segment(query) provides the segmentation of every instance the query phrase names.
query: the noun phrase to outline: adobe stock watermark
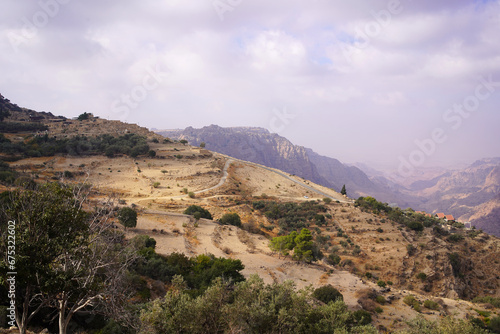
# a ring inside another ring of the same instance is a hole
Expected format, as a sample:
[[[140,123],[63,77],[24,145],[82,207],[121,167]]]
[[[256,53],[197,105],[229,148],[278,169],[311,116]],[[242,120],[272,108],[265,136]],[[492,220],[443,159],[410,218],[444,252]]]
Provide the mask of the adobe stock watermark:
[[[120,98],[114,100],[111,104],[111,111],[119,116],[117,117],[122,120],[126,120],[132,109],[136,109],[148,96],[152,91],[158,88],[163,81],[167,74],[167,72],[162,71],[158,64],[154,67],[148,66],[145,70],[146,73],[143,78],[140,84],[134,86],[128,92],[120,94]]]
[[[243,0],[213,0],[212,5],[220,20],[224,21],[226,13],[231,12],[242,3]]]
[[[472,94],[464,98],[460,103],[456,103],[450,108],[445,111],[442,117],[443,121],[447,124],[448,128],[437,127],[432,130],[430,137],[422,140],[415,139],[414,143],[418,147],[410,153],[407,158],[399,156],[400,163],[398,169],[399,176],[408,177],[412,175],[416,168],[423,165],[428,157],[435,153],[439,144],[445,143],[448,139],[447,133],[450,129],[457,130],[462,126],[463,120],[468,118],[472,115],[471,113],[477,111],[483,101],[487,100],[496,90],[495,87],[500,87],[500,81],[495,81],[490,74],[487,78],[483,77],[479,78],[479,83]]]
[[[403,12],[404,8],[400,0],[390,0],[387,4],[386,8],[378,11],[371,11],[370,14],[374,18],[362,27],[355,27],[354,43],[341,43],[340,46],[342,52],[345,58],[350,62],[354,53],[369,47],[372,39],[380,35],[383,31],[386,28],[391,24],[393,16],[401,14]],[[411,1],[413,0],[406,0]]]
[[[16,221],[10,219],[7,226],[7,266],[8,270],[7,275],[7,294],[9,301],[9,305],[7,308],[7,322],[10,327],[16,327],[16,316],[15,318],[16,310],[16,274],[17,276],[16,267]]]
[[[48,25],[50,21],[56,17],[60,12],[61,6],[68,4],[72,0],[42,0],[38,1],[39,9],[31,15],[22,17],[21,20],[22,24],[20,28],[20,33],[15,32],[11,32],[6,35],[11,45],[15,52],[19,52],[19,46],[26,43],[30,40],[37,37],[39,30]]]
[[[283,107],[282,110],[275,108],[273,110],[269,125],[269,129],[274,133],[278,133],[284,131],[287,126],[291,124],[293,120],[297,118],[297,114],[293,112],[288,112],[286,107]]]

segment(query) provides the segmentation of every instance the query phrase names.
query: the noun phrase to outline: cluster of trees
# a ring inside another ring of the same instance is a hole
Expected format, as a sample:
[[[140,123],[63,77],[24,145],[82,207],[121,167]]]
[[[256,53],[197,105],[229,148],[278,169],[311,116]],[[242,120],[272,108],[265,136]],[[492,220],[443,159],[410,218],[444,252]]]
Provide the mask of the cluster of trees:
[[[397,207],[391,207],[386,203],[379,202],[375,198],[367,196],[369,197],[360,197],[355,202],[355,206],[362,208],[360,210],[372,212],[375,214],[384,214],[391,220],[416,231],[422,231],[425,227],[429,227],[439,225],[439,220],[433,217],[428,217],[422,214],[416,213],[411,209],[403,210]]]
[[[204,254],[189,258],[183,254],[179,253],[173,253],[165,256],[157,254],[154,250],[154,243],[145,241],[139,249],[140,259],[133,264],[132,268],[137,274],[167,283],[173,284],[176,276],[182,278],[184,288],[184,292],[193,297],[201,295],[212,283],[217,277],[223,277],[234,282],[240,282],[245,279],[241,273],[244,267],[240,260],[218,258],[211,254]]]
[[[145,137],[134,134],[127,134],[117,137],[106,134],[95,137],[80,136],[80,135],[70,138],[60,139],[46,135],[42,136],[36,136],[27,142],[13,143],[2,135],[0,138],[0,150],[7,154],[28,157],[51,156],[57,154],[66,154],[78,156],[81,155],[93,155],[104,154],[111,157],[117,154],[124,154],[133,157],[147,154],[150,150]]]
[[[152,334],[157,333],[378,333],[375,328],[367,324],[366,314],[362,312],[350,312],[340,299],[330,300],[325,304],[314,297],[312,288],[296,291],[293,282],[289,281],[282,284],[266,285],[261,278],[255,275],[246,280],[235,284],[230,281],[219,278],[201,295],[197,297],[193,297],[183,291],[185,282],[181,279],[176,280],[174,289],[170,290],[165,297],[150,303],[141,314],[141,324],[140,333]],[[324,296],[321,292],[317,295]]]
[[[1,122],[0,120],[0,132],[3,133],[10,133],[27,132],[31,132],[44,131],[48,130],[48,126],[45,125],[41,123],[30,123],[8,122]]]
[[[314,244],[312,235],[309,230],[304,228],[300,233],[293,231],[289,235],[279,236],[271,239],[270,246],[271,250],[278,252],[285,256],[289,255],[292,250],[293,252],[293,259],[300,261],[310,262],[321,259],[323,256],[318,246]]]
[[[318,222],[323,223],[325,218],[320,213],[326,212],[327,208],[323,204],[313,201],[307,201],[299,204],[291,202],[283,203],[272,201],[259,200],[252,203],[254,209],[261,211],[269,220],[277,222],[281,233],[293,231],[308,227],[310,224]]]
[[[188,215],[192,215],[195,219],[205,218],[206,219],[212,220],[213,218],[210,212],[200,206],[196,205],[190,205],[184,212],[184,214]]]

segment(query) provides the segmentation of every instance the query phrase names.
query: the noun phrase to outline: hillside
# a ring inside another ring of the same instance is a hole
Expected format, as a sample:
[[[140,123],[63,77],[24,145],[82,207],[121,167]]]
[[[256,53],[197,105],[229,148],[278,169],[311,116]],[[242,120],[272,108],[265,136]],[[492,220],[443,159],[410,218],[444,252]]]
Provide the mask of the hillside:
[[[426,170],[422,175],[406,179],[392,178],[365,165],[348,166],[333,158],[322,156],[310,149],[295,145],[285,138],[261,128],[224,128],[214,125],[198,129],[190,127],[183,130],[157,130],[160,134],[173,138],[186,140],[196,146],[203,142],[211,150],[249,161],[280,169],[300,176],[327,187],[339,190],[345,184],[349,194],[353,199],[362,196],[373,196],[384,202],[394,203],[403,209],[409,207],[431,213],[445,212],[463,221],[471,220],[480,228],[487,226],[489,232],[500,237],[500,216],[496,215],[496,211],[489,213],[488,224],[482,223],[480,213],[485,211],[478,208],[500,193],[500,180],[499,176],[500,159],[483,159],[462,170],[448,171],[441,169]]]
[[[395,202],[399,200],[403,207],[408,204],[400,195],[396,195],[391,191],[379,183],[371,181],[358,167],[348,166],[335,159],[319,155],[310,149],[295,145],[287,139],[262,128],[237,127],[231,128],[223,128],[216,125],[212,125],[197,129],[190,127],[183,130],[157,130],[156,132],[165,136],[177,139],[184,139],[196,147],[202,142],[206,143],[206,148],[214,151],[232,156],[237,158],[275,168],[300,176],[327,187],[340,191],[344,183],[348,191],[348,195],[354,198],[361,196],[371,195],[387,202]]]
[[[230,156],[205,149],[169,140],[135,125],[89,117],[83,120],[39,121],[49,127],[47,135],[63,139],[89,137],[140,135],[148,147],[135,157],[127,153],[114,152],[106,157],[110,146],[85,148],[39,157],[29,151],[18,155],[6,154],[10,159],[7,166],[17,173],[17,179],[32,177],[38,183],[53,181],[74,184],[91,183],[94,189],[93,198],[96,207],[110,198],[116,200],[116,207],[135,207],[139,213],[137,227],[124,229],[115,218],[115,223],[129,240],[137,235],[147,235],[156,239],[156,251],[166,256],[175,252],[193,256],[210,253],[218,257],[241,260],[245,268],[242,273],[247,278],[256,273],[267,283],[281,283],[291,279],[298,288],[332,285],[342,293],[345,302],[351,310],[363,309],[371,313],[373,323],[380,331],[401,329],[406,326],[405,321],[422,314],[427,319],[441,319],[448,314],[461,319],[477,318],[480,310],[498,316],[499,309],[470,301],[476,297],[500,297],[499,239],[478,231],[468,230],[406,211],[390,208],[375,200],[355,201],[335,191],[289,172],[239,160],[237,156]],[[269,244],[271,238],[304,228],[311,230],[314,242],[325,257],[310,263],[295,260],[271,250]],[[308,161],[307,150],[295,150],[278,137],[273,142],[283,155],[295,161]],[[182,213],[191,205],[201,206],[211,213],[213,220],[195,218]],[[216,222],[227,213],[237,213],[241,218],[241,228]],[[152,295],[171,288],[169,282],[148,281]],[[29,143],[34,133],[18,132],[14,136],[19,143]],[[408,305],[404,301],[411,294],[422,303],[422,308]],[[425,300],[437,302],[437,309],[423,308]],[[1,185],[2,190],[11,189],[15,182]],[[312,166],[304,172],[317,173]]]

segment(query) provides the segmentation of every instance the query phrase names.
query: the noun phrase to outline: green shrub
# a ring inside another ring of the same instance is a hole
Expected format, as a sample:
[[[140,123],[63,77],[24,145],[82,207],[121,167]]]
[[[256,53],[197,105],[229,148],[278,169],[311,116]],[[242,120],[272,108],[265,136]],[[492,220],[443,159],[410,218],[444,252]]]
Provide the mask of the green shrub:
[[[384,288],[386,287],[386,282],[382,280],[378,280],[377,283],[378,286]]]
[[[231,225],[239,227],[243,226],[242,225],[240,216],[236,213],[227,213],[223,215],[219,220],[220,223],[226,225]]]
[[[321,301],[326,304],[330,302],[335,302],[333,301],[339,300],[343,301],[343,295],[336,289],[331,285],[329,284],[322,287],[315,289],[313,293],[313,297]]]
[[[189,215],[193,215],[197,212],[199,212],[201,216],[199,217],[202,218],[203,218],[211,220],[213,219],[212,216],[209,211],[199,206],[195,205],[190,205],[184,212],[184,214]]]
[[[191,198],[195,198],[195,193],[193,192],[188,192],[188,197]]]
[[[154,188],[158,188],[160,186],[160,182],[154,182],[153,185]]]
[[[425,307],[432,310],[437,310],[439,309],[439,305],[438,303],[431,300],[425,300],[424,303],[424,307]]]
[[[447,240],[451,242],[458,242],[463,240],[464,238],[464,236],[460,234],[452,234],[448,236]]]
[[[424,281],[427,279],[427,275],[425,273],[421,272],[417,274],[416,277],[421,280]]]
[[[386,298],[385,300],[384,296],[380,295],[377,295],[376,299],[374,300],[378,303],[382,305],[384,305],[386,302]]]
[[[375,309],[375,312],[379,314],[383,312],[383,308],[379,306],[378,305]]]
[[[372,322],[372,318],[370,313],[368,311],[364,310],[358,310],[352,313],[354,314],[352,314],[354,321],[359,325],[367,325],[371,323]]]
[[[118,218],[121,224],[125,227],[136,227],[137,223],[137,213],[134,209],[127,207],[122,207],[118,212]]]

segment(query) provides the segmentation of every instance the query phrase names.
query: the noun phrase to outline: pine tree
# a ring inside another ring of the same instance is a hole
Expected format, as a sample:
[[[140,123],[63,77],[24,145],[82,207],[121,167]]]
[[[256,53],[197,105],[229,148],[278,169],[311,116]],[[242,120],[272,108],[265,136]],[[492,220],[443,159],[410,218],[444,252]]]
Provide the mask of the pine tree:
[[[344,195],[346,195],[346,189],[345,184],[344,184],[341,190],[341,194]]]

